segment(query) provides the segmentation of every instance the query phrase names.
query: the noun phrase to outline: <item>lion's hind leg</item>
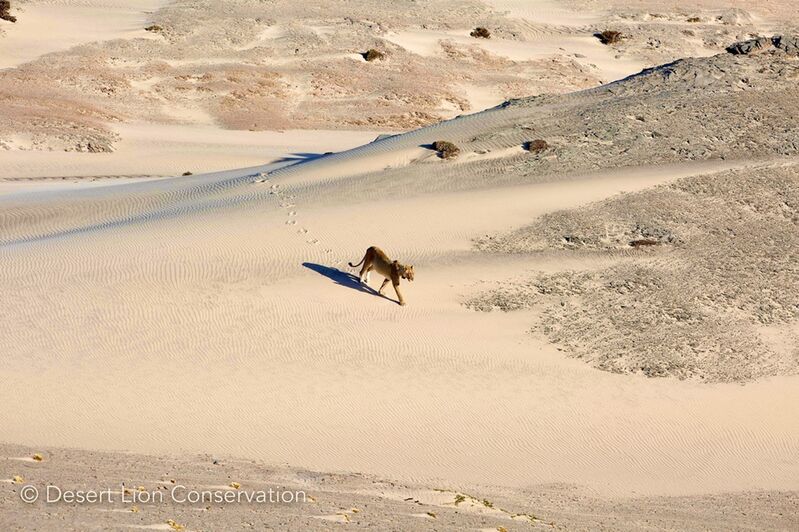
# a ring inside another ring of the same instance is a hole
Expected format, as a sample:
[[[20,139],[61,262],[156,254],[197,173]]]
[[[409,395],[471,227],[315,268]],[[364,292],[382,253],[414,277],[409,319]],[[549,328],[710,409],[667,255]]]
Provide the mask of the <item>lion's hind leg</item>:
[[[362,267],[359,274],[359,281],[362,283],[368,283],[368,279],[369,265],[365,262]]]

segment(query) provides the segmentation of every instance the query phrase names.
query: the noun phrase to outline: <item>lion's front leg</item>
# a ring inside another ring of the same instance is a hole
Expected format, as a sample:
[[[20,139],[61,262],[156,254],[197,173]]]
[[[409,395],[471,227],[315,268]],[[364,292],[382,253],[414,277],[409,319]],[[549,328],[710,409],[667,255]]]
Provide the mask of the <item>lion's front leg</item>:
[[[385,278],[379,290],[379,294],[382,295],[383,295],[385,287],[386,287],[390,280],[389,278]]]
[[[399,288],[399,282],[395,282],[394,281],[393,286],[397,295],[399,304],[403,306],[406,304],[404,299]]]

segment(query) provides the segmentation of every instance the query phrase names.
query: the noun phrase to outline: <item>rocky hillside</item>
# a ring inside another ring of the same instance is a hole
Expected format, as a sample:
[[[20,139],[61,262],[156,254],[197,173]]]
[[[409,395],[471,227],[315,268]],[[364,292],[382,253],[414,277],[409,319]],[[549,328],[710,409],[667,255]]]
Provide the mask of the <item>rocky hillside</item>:
[[[703,56],[721,51],[728,43],[758,31],[756,17],[739,9],[677,10],[655,14],[633,9],[592,9],[591,23],[531,21],[479,0],[443,0],[395,3],[342,1],[310,5],[287,1],[231,0],[219,1],[196,0],[170,3],[149,15],[136,37],[88,43],[0,72],[0,90],[4,111],[0,119],[0,149],[110,152],[118,141],[112,124],[120,120],[212,125],[227,129],[274,130],[299,128],[408,130],[467,112],[475,112],[503,99],[548,93],[564,93],[596,86],[647,66],[687,56]],[[604,46],[593,34],[608,29],[621,32],[621,40]],[[469,33],[478,26],[490,29],[490,39],[471,38]],[[365,53],[372,48],[381,53],[380,60],[367,61]],[[17,13],[24,24],[26,10]]]
[[[572,131],[564,151],[577,158],[579,144],[587,165],[645,164],[711,158],[765,158],[761,167],[690,177],[647,191],[615,197],[580,209],[556,212],[508,234],[488,236],[477,241],[477,248],[494,253],[595,254],[614,265],[590,271],[566,271],[520,279],[472,298],[467,304],[477,310],[538,308],[541,318],[533,329],[601,370],[717,381],[740,381],[799,372],[799,167],[794,157],[799,147],[799,102],[793,87],[799,74],[799,49],[795,38],[777,37],[737,43],[726,54],[707,59],[677,61],[592,92],[602,99],[597,106],[588,106],[568,124]],[[559,164],[560,154],[551,160],[531,160],[530,168]],[[529,100],[513,105],[533,105]]]

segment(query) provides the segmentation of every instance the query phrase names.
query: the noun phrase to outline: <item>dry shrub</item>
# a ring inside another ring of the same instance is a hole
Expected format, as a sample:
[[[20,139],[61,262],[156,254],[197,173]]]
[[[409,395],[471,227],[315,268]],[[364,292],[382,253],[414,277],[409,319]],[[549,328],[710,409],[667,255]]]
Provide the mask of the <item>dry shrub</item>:
[[[459,154],[460,150],[456,145],[448,141],[438,140],[440,141],[435,141],[432,145],[433,149],[437,151],[440,158],[444,159],[448,159],[456,157]]]
[[[648,246],[655,246],[660,244],[659,240],[651,239],[637,239],[632,241],[628,244],[632,247],[637,248]]]
[[[622,33],[618,31],[612,30],[605,30],[595,36],[604,44],[607,45],[615,44],[621,41],[622,37]]]
[[[384,59],[385,55],[384,53],[379,51],[375,49],[369,49],[368,51],[362,54],[365,60],[371,62],[371,61],[380,60]]]
[[[145,28],[145,31],[152,32],[161,32],[164,30],[161,26],[153,24]]]
[[[533,153],[539,153],[548,149],[549,145],[545,140],[541,139],[534,139],[536,140],[526,142],[524,146],[525,149]]]
[[[491,34],[489,30],[483,27],[476,27],[470,34],[471,37],[489,39]]]
[[[0,19],[8,21],[13,23],[17,21],[16,17],[10,14],[11,5],[10,0],[0,0]]]
[[[187,171],[183,173],[182,176],[190,176],[194,174],[190,171]]]
[[[692,23],[698,23],[702,20],[698,17],[694,17],[696,16],[692,17],[687,18],[687,22]]]

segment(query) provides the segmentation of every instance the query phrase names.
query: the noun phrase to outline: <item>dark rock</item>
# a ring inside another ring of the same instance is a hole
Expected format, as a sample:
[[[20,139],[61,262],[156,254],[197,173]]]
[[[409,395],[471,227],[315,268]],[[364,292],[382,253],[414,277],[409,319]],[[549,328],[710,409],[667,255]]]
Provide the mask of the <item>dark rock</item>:
[[[747,55],[767,51],[773,49],[779,49],[791,55],[799,56],[799,37],[779,35],[771,37],[761,37],[744,41],[737,42],[727,47],[727,52],[736,55]]]
[[[793,36],[775,36],[772,38],[772,42],[775,47],[782,50],[791,55],[799,56],[799,37]]]
[[[727,47],[727,52],[728,52],[734,55],[748,55],[754,53],[765,51],[772,46],[772,40],[767,37],[758,37],[758,38],[737,42]]]

